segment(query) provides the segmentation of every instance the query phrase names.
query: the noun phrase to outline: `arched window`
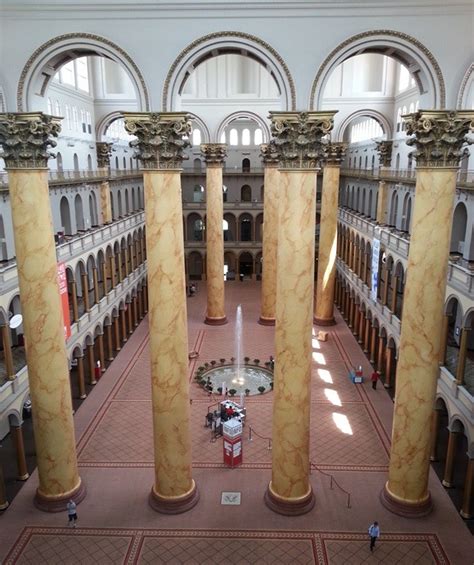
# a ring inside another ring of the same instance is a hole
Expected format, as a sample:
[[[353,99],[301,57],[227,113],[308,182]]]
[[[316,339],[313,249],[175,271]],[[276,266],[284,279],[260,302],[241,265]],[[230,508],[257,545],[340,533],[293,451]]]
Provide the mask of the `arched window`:
[[[53,108],[51,99],[48,96],[47,103],[47,110],[49,115],[52,115],[53,113]]]
[[[61,116],[61,108],[60,103],[57,99],[55,102],[55,115],[57,116]]]
[[[261,128],[257,128],[254,133],[254,144],[258,146],[259,145],[263,143],[263,133]]]
[[[5,231],[3,217],[1,214],[0,217],[0,261],[4,261],[8,259],[7,247],[6,242]]]
[[[196,185],[194,186],[193,197],[193,202],[203,202],[204,198],[204,187],[201,185]]]
[[[228,189],[226,185],[223,185],[222,189],[223,193],[223,202],[227,202],[228,193]]]
[[[236,129],[234,128],[230,130],[229,139],[229,144],[233,146],[239,145],[238,144],[238,134]]]
[[[81,197],[78,193],[75,198],[74,202],[76,221],[76,225],[78,230],[84,230],[85,228],[83,208],[82,199]]]
[[[194,172],[201,172],[202,170],[202,162],[200,158],[195,158],[193,162],[193,168]]]
[[[62,156],[60,152],[58,152],[56,156],[57,166],[57,170],[60,172],[64,171],[63,170],[63,163]]]
[[[397,124],[396,131],[400,133],[402,121],[401,115],[402,117],[402,112],[401,108],[398,108],[397,115]]]
[[[248,158],[244,158],[242,161],[242,172],[246,173],[250,172],[250,161]]]
[[[90,154],[89,153],[87,157],[88,169],[90,171],[92,171],[93,167],[92,160],[92,158]]]
[[[251,188],[249,185],[245,185],[241,187],[241,201],[244,202],[250,202],[251,200]]]
[[[193,146],[197,146],[201,145],[202,141],[201,131],[199,129],[195,128],[192,132],[192,144]]]
[[[226,141],[226,136],[225,132],[222,132],[220,139],[220,143],[224,143],[225,145]]]
[[[409,114],[414,113],[415,109],[415,105],[412,101],[412,103],[410,103],[409,108]]]
[[[96,196],[94,192],[91,192],[89,196],[89,209],[91,221],[91,225],[93,226],[97,226],[98,224],[98,220],[97,203]]]
[[[117,155],[115,158],[115,168],[118,169],[119,169],[119,159]]]
[[[242,132],[242,145],[250,145],[250,131],[248,128],[244,128]]]
[[[62,196],[60,203],[60,214],[62,230],[65,235],[72,235],[71,219],[69,202],[66,196]]]
[[[73,157],[73,161],[74,171],[79,171],[79,161],[78,157],[76,153],[74,153]]]

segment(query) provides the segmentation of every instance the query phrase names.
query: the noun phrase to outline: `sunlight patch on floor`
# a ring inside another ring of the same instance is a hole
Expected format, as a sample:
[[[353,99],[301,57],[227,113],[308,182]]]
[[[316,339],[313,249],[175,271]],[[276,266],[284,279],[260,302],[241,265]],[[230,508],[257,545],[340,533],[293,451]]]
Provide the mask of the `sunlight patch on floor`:
[[[350,424],[348,419],[346,415],[334,412],[333,414],[333,418],[334,422],[339,430],[348,435],[353,435],[353,432]]]

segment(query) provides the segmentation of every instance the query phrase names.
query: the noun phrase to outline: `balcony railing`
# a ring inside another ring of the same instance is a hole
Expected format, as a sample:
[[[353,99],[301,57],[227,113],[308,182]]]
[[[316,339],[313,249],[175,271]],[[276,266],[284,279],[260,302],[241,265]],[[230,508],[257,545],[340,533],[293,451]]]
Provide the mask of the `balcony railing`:
[[[341,168],[341,175],[353,177],[358,179],[381,180],[389,180],[397,182],[406,182],[413,183],[416,179],[416,169],[381,169],[377,168],[373,169],[345,168]],[[474,171],[463,171],[459,170],[457,177],[457,186],[458,186],[470,189],[474,189]]]

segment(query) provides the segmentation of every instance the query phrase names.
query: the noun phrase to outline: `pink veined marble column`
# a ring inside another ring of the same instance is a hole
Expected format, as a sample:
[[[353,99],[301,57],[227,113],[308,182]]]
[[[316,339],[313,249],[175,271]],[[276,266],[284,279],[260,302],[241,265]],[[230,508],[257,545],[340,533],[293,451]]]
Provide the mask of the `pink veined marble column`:
[[[319,239],[317,284],[314,308],[314,324],[325,326],[333,325],[335,321],[333,312],[334,308],[334,292],[336,269],[337,229],[338,198],[339,190],[340,164],[345,155],[346,145],[341,143],[331,143],[326,148],[326,154],[325,165],[323,169],[323,180],[322,189],[320,234]]]
[[[35,498],[36,507],[46,511],[64,511],[69,498],[79,502],[85,497],[85,489],[78,472],[68,364],[65,343],[61,302],[57,277],[57,263],[53,232],[49,194],[47,161],[49,146],[56,143],[50,138],[57,137],[60,130],[59,119],[39,113],[0,114],[0,144],[4,150],[4,159],[7,167],[20,292],[21,296],[24,332],[28,346],[28,374],[33,413],[33,420],[39,483]]]
[[[264,176],[264,189],[265,193],[264,204],[264,218],[262,251],[263,265],[261,295],[261,312],[259,320],[260,325],[275,326],[276,297],[278,228],[278,219],[279,177],[277,151],[274,141],[260,146],[265,169]]]
[[[280,169],[276,320],[275,348],[276,354],[272,434],[272,477],[265,496],[266,503],[273,511],[288,515],[304,514],[314,507],[315,499],[309,478],[310,466],[309,451],[311,391],[310,391],[312,352],[311,344],[314,283],[314,268],[316,189],[316,181],[318,161],[315,157],[321,154],[321,137],[331,130],[333,112],[275,112],[270,114],[272,119],[272,133],[279,148]],[[297,142],[301,135],[309,140],[308,145],[300,146]]]
[[[226,144],[206,144],[201,146],[201,151],[207,164],[206,179],[206,194],[207,216],[206,221],[207,277],[207,311],[205,323],[211,325],[222,325],[227,323],[225,312],[224,267],[223,213],[223,183],[222,172],[223,164],[226,154]]]
[[[431,421],[439,369],[439,354],[442,338],[442,325],[447,273],[447,269],[457,171],[466,135],[473,124],[474,111],[451,112],[444,110],[422,111],[406,116],[407,131],[409,145],[415,145],[417,166],[414,210],[404,298],[404,304],[396,382],[396,390],[389,471],[389,477],[381,496],[383,504],[392,512],[406,516],[422,516],[430,512],[432,505],[428,484],[431,441]]]
[[[187,114],[179,113],[125,113],[126,130],[138,138],[130,144],[138,149],[138,155],[144,166],[145,215],[148,276],[149,321],[155,473],[155,479],[149,499],[150,505],[159,512],[174,514],[189,510],[198,502],[199,496],[192,472],[189,398],[187,373],[188,367],[187,313],[186,304],[182,215],[181,180],[182,149],[187,145],[182,136],[190,136],[191,126]],[[157,146],[155,142],[159,136],[162,144]]]

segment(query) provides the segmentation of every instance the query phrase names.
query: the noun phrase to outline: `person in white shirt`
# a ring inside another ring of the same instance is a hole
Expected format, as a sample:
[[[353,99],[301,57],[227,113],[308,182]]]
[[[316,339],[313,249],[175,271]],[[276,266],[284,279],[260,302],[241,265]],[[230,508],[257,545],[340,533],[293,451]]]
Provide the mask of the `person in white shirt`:
[[[76,504],[72,499],[68,502],[67,506],[69,525],[69,527],[76,527],[77,516],[76,509]]]
[[[374,521],[374,523],[370,525],[368,532],[370,537],[370,551],[372,552],[374,548],[376,540],[380,535],[380,529],[377,521]]]

